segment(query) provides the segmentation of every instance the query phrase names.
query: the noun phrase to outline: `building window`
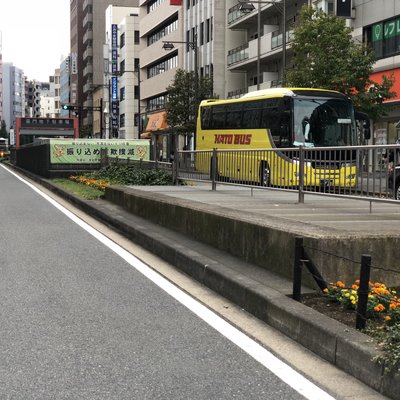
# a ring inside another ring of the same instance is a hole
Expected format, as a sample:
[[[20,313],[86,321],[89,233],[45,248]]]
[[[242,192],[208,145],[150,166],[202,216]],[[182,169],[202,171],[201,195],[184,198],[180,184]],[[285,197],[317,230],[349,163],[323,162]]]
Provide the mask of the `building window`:
[[[150,13],[152,12],[163,3],[167,0],[152,0],[148,2],[147,9],[148,13]]]
[[[135,30],[134,33],[134,44],[139,44],[140,42],[140,38],[139,31]]]
[[[200,27],[200,45],[203,45],[204,43],[204,22],[201,22]]]
[[[210,19],[207,19],[206,22],[206,42],[208,43],[210,41],[210,37],[211,27]]]
[[[147,105],[148,111],[153,111],[161,109],[164,109],[166,104],[166,100],[167,96],[166,95],[162,95],[157,97],[149,99],[147,102]]]
[[[123,48],[125,45],[125,33],[122,33],[120,36],[120,48]]]
[[[126,100],[125,99],[125,87],[121,87],[120,90],[120,101]]]
[[[173,20],[169,21],[164,24],[158,29],[150,34],[147,39],[148,45],[150,45],[156,42],[172,32],[176,31],[178,28],[178,17],[175,17]]]
[[[125,114],[121,114],[120,117],[120,124],[119,122],[120,127],[125,127]]]
[[[170,58],[165,60],[160,63],[155,64],[149,67],[147,71],[148,75],[148,78],[150,78],[163,73],[166,71],[177,67],[178,61],[178,57],[179,56],[175,55]]]

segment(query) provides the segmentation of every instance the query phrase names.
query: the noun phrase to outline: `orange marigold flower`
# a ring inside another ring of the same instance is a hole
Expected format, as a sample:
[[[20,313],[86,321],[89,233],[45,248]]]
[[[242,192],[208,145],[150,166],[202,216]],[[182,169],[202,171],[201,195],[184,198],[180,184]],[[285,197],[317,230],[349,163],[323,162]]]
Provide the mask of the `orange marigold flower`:
[[[397,308],[397,304],[393,302],[392,302],[389,307],[390,307],[391,310],[395,310]]]
[[[328,293],[328,288],[326,288],[324,289],[323,290],[324,293]]]
[[[337,286],[343,288],[345,287],[345,284],[343,282],[339,281],[337,281]]]
[[[356,280],[355,282],[358,286],[360,284],[360,280]]]
[[[378,305],[374,307],[374,311],[378,312],[382,312],[385,311],[385,307],[381,304],[378,304]]]
[[[390,321],[392,318],[389,316],[385,316],[385,320],[388,321]]]
[[[352,285],[352,289],[357,290],[358,288],[358,286],[354,284]]]

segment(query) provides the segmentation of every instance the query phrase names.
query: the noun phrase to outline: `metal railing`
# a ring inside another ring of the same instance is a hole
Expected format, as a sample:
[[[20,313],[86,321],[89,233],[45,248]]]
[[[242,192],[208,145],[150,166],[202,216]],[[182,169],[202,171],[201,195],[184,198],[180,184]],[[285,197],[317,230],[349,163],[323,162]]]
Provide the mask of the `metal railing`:
[[[400,199],[400,145],[375,145],[370,146],[310,147],[306,147],[245,150],[230,150],[178,151],[174,163],[175,176],[179,179],[197,181],[211,182],[214,191],[217,184],[236,185],[298,192],[299,202],[304,202],[304,193],[310,193],[331,196],[349,197],[368,200],[392,202]],[[245,134],[240,140],[246,141]]]

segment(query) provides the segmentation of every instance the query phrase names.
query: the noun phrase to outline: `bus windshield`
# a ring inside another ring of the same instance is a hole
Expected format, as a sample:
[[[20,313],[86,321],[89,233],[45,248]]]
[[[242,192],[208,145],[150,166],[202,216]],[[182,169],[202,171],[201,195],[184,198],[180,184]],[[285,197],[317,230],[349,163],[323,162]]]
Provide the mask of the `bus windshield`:
[[[354,116],[354,111],[351,102],[344,99],[333,98],[325,99],[295,98],[293,103],[294,127],[294,132],[293,145],[297,146],[302,145],[306,147],[357,145],[356,127]]]

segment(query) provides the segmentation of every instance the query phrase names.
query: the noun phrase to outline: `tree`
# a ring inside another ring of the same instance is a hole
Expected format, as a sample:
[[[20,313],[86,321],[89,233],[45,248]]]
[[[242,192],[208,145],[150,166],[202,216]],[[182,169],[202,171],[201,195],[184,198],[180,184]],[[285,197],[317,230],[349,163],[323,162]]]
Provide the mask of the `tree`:
[[[166,107],[167,115],[167,123],[178,134],[190,135],[195,132],[197,111],[200,101],[212,97],[213,90],[212,79],[205,77],[200,77],[196,85],[195,73],[186,71],[182,69],[178,69],[175,76],[173,83],[167,87],[168,99]]]
[[[297,87],[309,87],[336,90],[349,96],[358,110],[366,112],[371,118],[376,119],[385,114],[385,108],[382,103],[386,99],[394,97],[395,93],[391,91],[394,81],[393,75],[389,77],[383,76],[381,84],[373,82],[370,78],[375,60],[374,51],[365,44],[354,41],[351,34],[352,29],[345,25],[345,20],[308,6],[304,6],[301,11],[299,24],[294,28],[292,44],[293,55],[293,69],[287,70],[287,80],[290,86]]]
[[[0,137],[4,138],[8,138],[8,133],[6,128],[6,124],[4,120],[1,120]]]

